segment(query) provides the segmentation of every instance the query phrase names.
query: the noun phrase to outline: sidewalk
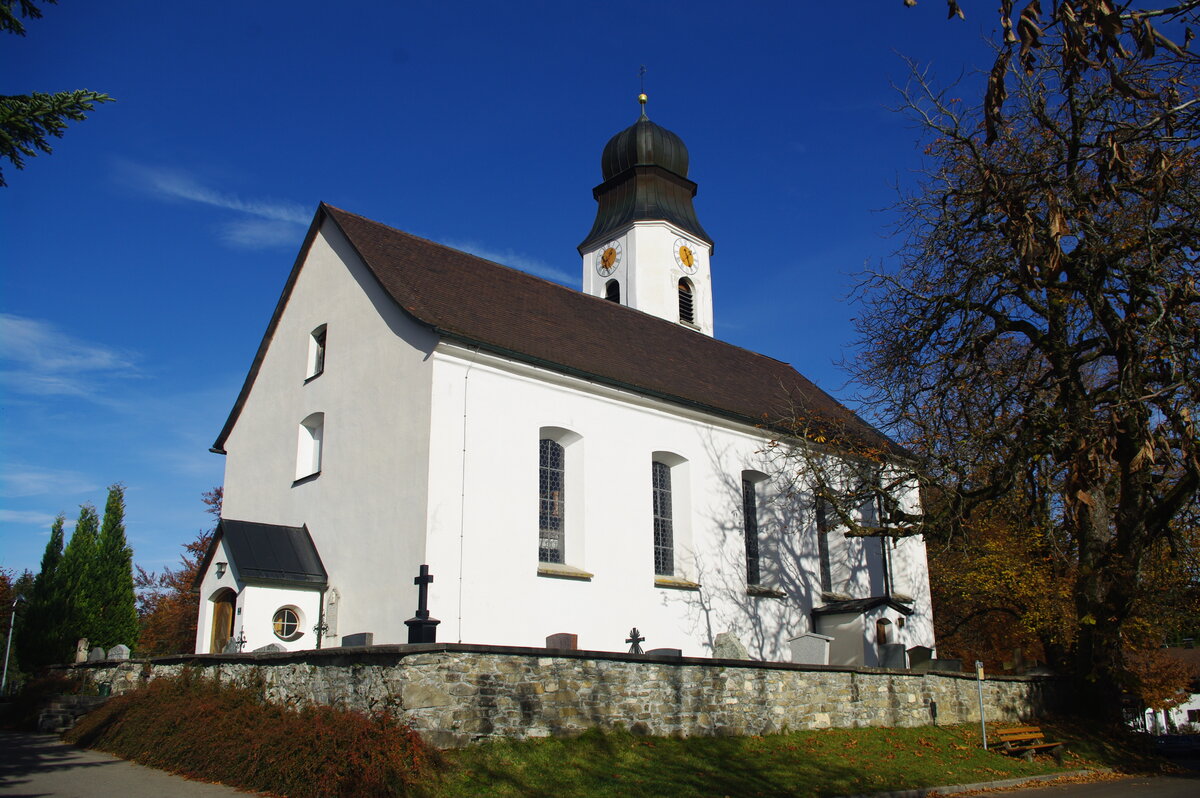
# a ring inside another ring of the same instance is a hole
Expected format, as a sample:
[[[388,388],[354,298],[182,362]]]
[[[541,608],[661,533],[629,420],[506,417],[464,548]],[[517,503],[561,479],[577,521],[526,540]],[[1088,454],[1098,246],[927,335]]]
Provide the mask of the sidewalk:
[[[162,771],[135,764],[100,752],[81,749],[62,742],[54,735],[0,731],[0,796],[44,796],[56,798],[163,798],[168,795],[174,798],[246,798],[252,794],[225,786],[193,781]]]

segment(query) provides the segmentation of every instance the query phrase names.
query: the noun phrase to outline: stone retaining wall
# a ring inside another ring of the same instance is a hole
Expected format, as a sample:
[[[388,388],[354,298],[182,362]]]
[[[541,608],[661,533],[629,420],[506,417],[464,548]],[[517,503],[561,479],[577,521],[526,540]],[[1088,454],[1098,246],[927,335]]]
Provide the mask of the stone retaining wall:
[[[455,748],[489,736],[518,738],[576,734],[588,728],[625,729],[652,735],[735,735],[833,727],[930,725],[930,701],[936,702],[939,724],[979,721],[977,685],[973,675],[654,656],[452,644],[429,644],[328,649],[317,651],[192,656],[78,664],[64,667],[119,695],[153,678],[192,671],[247,685],[261,685],[268,700],[283,703],[337,705],[364,711],[389,710],[404,719],[436,745]],[[1057,705],[1061,687],[1045,677],[1000,677],[984,680],[983,693],[987,720],[1013,722],[1032,719]]]

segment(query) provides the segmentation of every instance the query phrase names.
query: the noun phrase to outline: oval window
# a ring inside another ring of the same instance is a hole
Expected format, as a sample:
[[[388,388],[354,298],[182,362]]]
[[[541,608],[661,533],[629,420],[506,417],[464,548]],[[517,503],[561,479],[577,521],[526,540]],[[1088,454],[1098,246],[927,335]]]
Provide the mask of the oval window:
[[[273,627],[275,635],[281,639],[287,641],[295,640],[301,636],[299,615],[296,609],[289,607],[282,607],[273,615]]]

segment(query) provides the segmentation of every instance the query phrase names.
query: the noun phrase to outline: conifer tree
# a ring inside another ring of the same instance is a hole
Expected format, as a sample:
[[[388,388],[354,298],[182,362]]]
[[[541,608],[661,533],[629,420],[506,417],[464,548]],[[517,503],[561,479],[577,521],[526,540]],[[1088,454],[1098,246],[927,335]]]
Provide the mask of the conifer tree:
[[[136,608],[132,567],[132,550],[127,544],[124,525],[124,487],[118,483],[109,488],[91,579],[95,591],[93,643],[107,649],[120,643],[133,648],[138,634],[138,620]]]
[[[62,587],[61,565],[63,557],[65,516],[60,513],[52,525],[50,539],[45,547],[39,571],[33,581],[19,639],[19,650],[23,667],[34,669],[61,661],[66,654],[67,633],[64,626],[67,614],[66,594]]]
[[[94,580],[98,543],[98,517],[93,505],[81,505],[81,512],[74,531],[65,549],[61,565],[61,584],[66,604],[64,639],[68,641],[83,637],[93,640],[97,611],[97,591]]]

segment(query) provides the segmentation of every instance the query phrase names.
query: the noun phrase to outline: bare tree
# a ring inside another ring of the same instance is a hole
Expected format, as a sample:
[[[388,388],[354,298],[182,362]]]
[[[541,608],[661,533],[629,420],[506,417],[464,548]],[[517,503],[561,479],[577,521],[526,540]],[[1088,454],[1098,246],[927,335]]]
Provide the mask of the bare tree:
[[[1125,669],[1122,633],[1143,587],[1147,552],[1174,540],[1196,508],[1200,473],[1200,445],[1194,416],[1200,404],[1200,194],[1198,58],[1186,49],[1200,14],[1200,1],[1145,12],[1109,0],[1056,1],[1045,18],[1038,1],[1028,3],[1013,26],[1011,2],[1001,2],[1004,35],[982,104],[965,108],[915,67],[902,103],[928,134],[929,168],[919,188],[902,198],[904,243],[896,269],[867,275],[860,289],[860,353],[851,370],[867,389],[868,408],[915,454],[939,515],[922,526],[952,532],[967,528],[972,512],[985,503],[1008,502],[1074,562],[1072,593],[1078,617],[1072,657],[1086,707],[1114,710]]]

